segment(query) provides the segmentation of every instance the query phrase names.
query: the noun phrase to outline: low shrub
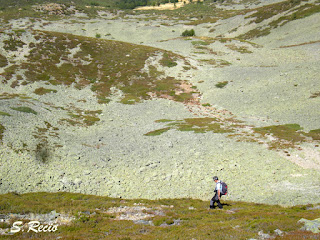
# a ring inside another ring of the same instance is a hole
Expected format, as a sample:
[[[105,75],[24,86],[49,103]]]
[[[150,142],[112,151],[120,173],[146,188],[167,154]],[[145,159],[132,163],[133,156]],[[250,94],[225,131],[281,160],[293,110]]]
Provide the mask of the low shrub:
[[[228,81],[224,81],[222,82],[218,82],[215,86],[218,88],[224,88],[228,83]]]
[[[185,30],[182,34],[183,37],[191,36],[195,36],[195,32],[194,29],[190,29],[192,30]]]

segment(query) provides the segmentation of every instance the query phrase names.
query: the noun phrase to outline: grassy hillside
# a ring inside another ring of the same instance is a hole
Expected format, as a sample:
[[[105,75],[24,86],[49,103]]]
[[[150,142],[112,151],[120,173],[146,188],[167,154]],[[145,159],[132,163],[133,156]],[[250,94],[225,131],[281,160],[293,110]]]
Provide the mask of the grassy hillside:
[[[116,1],[110,0],[76,0],[71,2],[64,0],[52,0],[48,1],[40,0],[34,0],[30,1],[24,0],[18,0],[12,1],[0,0],[0,17],[5,20],[15,19],[19,18],[28,17],[32,17],[36,18],[40,17],[44,17],[52,19],[55,19],[60,16],[68,16],[73,14],[76,12],[80,12],[88,14],[88,16],[97,16],[97,10],[106,9],[112,10],[117,8]],[[35,6],[42,6],[40,5],[47,6],[47,8],[38,8]]]
[[[27,41],[23,41],[30,33],[23,30],[7,34],[7,38],[4,42],[4,49],[8,56],[21,53],[24,54],[26,59],[22,62],[19,59],[15,61],[11,61],[11,65],[7,67],[2,75],[5,79],[6,84],[10,82],[12,88],[23,86],[37,82],[46,82],[50,85],[72,85],[79,90],[89,85],[92,91],[96,93],[101,103],[108,102],[108,97],[110,97],[112,88],[116,88],[122,91],[124,95],[121,102],[130,104],[143,100],[149,99],[153,96],[162,97],[166,95],[175,100],[182,102],[191,100],[193,98],[192,94],[197,92],[196,88],[191,92],[185,92],[181,86],[184,82],[175,79],[171,77],[165,77],[162,71],[160,71],[154,66],[147,66],[146,62],[149,58],[160,56],[159,64],[163,67],[173,67],[177,65],[177,61],[182,61],[186,68],[188,65],[181,56],[154,48],[126,43],[95,38],[89,38],[68,34],[49,32],[42,32],[32,31],[32,37]],[[41,95],[53,91],[49,89],[40,88],[34,93]],[[25,48],[29,54],[22,53],[22,48]],[[182,91],[181,95],[176,92]],[[19,74],[19,72],[24,72],[24,74]]]
[[[11,213],[18,213],[25,217],[22,221],[26,224],[33,219],[28,217],[33,212],[33,218],[41,219],[44,215],[56,222],[64,216],[65,224],[58,224],[57,231],[53,232],[22,232],[16,233],[12,236],[0,236],[0,239],[31,239],[123,239],[227,239],[240,239],[259,238],[268,236],[277,239],[319,239],[320,235],[300,229],[305,225],[298,221],[302,218],[312,220],[320,216],[320,206],[297,206],[289,208],[284,208],[279,206],[227,201],[223,201],[224,210],[208,209],[209,202],[192,199],[165,199],[152,201],[143,199],[130,200],[118,199],[88,195],[65,193],[60,193],[31,193],[21,195],[13,193],[1,195],[0,206],[0,213],[7,216]],[[14,221],[19,220],[19,216],[11,219],[7,218],[6,222],[1,223],[1,228],[8,231]],[[49,224],[42,220],[43,225]]]

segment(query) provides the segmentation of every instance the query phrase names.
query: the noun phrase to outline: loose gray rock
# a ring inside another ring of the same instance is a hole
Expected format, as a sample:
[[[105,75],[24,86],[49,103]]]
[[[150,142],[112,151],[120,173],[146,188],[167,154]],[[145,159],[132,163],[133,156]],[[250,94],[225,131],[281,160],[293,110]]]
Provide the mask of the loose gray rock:
[[[299,223],[303,223],[304,225],[301,229],[303,230],[310,231],[314,233],[320,233],[320,218],[313,220],[308,220],[303,218],[298,221]]]

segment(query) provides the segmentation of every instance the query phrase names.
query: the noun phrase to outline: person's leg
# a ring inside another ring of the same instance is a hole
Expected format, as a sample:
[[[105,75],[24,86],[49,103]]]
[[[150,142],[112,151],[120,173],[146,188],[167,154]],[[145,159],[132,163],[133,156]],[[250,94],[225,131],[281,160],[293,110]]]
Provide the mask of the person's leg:
[[[217,193],[215,193],[215,194],[211,200],[210,203],[210,209],[211,209],[215,208],[214,204],[216,201],[217,197]]]
[[[217,204],[220,210],[221,209],[223,208],[223,207],[221,203],[220,204],[220,199],[219,201],[218,199]]]
[[[217,198],[217,201],[216,201],[219,208],[220,209],[224,208],[223,207],[221,203],[220,202],[219,198]],[[221,195],[220,193],[220,197],[221,199]]]
[[[214,201],[215,203],[214,198],[214,196],[210,201],[210,209],[216,208],[214,206]]]

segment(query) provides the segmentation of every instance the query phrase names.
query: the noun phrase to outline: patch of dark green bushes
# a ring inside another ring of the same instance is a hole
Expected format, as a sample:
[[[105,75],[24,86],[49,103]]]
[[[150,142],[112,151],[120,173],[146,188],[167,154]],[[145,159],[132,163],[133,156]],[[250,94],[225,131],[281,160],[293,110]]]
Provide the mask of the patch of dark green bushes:
[[[186,31],[182,32],[182,36],[185,37],[191,36],[195,36],[195,32],[194,29],[190,29],[192,30],[184,30]]]

